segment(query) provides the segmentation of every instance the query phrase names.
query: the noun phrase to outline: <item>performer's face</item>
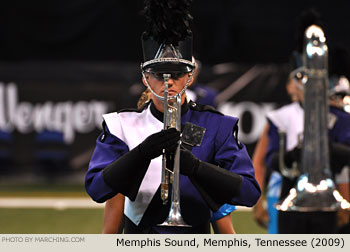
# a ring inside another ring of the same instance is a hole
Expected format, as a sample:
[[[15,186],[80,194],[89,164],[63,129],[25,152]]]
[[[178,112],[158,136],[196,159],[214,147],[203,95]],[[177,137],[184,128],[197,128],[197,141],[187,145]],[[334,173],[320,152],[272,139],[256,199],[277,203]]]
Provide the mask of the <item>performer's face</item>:
[[[350,101],[350,96],[342,95],[333,95],[329,97],[329,104],[332,106],[339,108],[344,108]]]
[[[297,102],[298,101],[303,103],[304,97],[303,85],[300,80],[297,80],[293,78],[289,80],[286,86],[287,91],[293,102]],[[300,83],[297,83],[298,82]]]
[[[181,91],[185,86],[187,82],[190,77],[190,73],[181,73],[179,74],[172,74],[172,75],[168,82],[168,94],[169,96],[173,96],[181,92]],[[163,97],[164,95],[164,83],[163,76],[162,74],[146,73],[145,72],[145,77],[150,86],[154,92],[158,95]],[[163,110],[163,102],[152,94],[152,99],[157,109],[162,112]],[[186,97],[185,92],[182,96],[182,103],[183,103]],[[146,87],[147,85],[144,79],[143,78],[143,82]],[[189,84],[190,85],[192,84],[193,80],[194,79],[192,79]]]

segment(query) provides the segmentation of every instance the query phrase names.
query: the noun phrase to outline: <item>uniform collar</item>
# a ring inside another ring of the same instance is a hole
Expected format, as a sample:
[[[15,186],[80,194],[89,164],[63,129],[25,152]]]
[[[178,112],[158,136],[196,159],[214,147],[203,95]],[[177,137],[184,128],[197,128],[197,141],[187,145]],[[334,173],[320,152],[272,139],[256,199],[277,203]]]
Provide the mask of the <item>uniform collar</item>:
[[[153,102],[154,101],[151,101],[150,108],[152,115],[160,121],[163,122],[164,116],[162,112],[158,111]],[[181,116],[182,116],[187,113],[188,109],[188,104],[186,98],[185,101],[182,105],[181,108]]]

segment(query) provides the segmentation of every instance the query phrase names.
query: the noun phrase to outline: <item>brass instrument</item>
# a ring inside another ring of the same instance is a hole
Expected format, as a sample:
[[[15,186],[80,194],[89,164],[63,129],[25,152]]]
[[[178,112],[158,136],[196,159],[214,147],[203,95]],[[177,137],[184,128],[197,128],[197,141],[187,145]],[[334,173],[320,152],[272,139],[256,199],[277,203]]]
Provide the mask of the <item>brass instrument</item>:
[[[175,128],[179,131],[181,131],[181,123],[179,123],[181,120],[181,98],[178,94],[174,99],[169,99],[168,88],[168,82],[171,76],[170,74],[164,74],[163,76],[165,85],[164,90],[164,96],[163,109],[164,113],[163,118],[164,129]],[[163,149],[162,162],[161,188],[161,198],[164,205],[167,204],[169,195],[169,184],[173,184],[173,176],[175,171],[173,171],[167,168],[167,159],[165,151]],[[175,162],[177,161],[177,157],[174,161]],[[180,115],[177,113],[180,112]],[[175,163],[174,166],[175,168]]]
[[[167,159],[165,151],[163,149],[162,161],[161,184],[161,198],[164,205],[167,204],[169,195],[169,185],[172,184],[171,205],[168,217],[164,223],[160,224],[160,226],[177,226],[190,227],[190,225],[186,224],[181,215],[180,204],[180,191],[179,187],[180,169],[180,147],[181,141],[180,141],[172,158],[173,160],[173,171],[167,168]],[[143,77],[147,86],[155,97],[163,102],[164,118],[163,116],[164,130],[174,126],[179,131],[181,131],[181,98],[191,81],[193,76],[193,72],[189,72],[189,77],[187,82],[183,89],[177,94],[173,96],[169,96],[168,89],[168,84],[171,74],[163,74],[164,84],[164,96],[157,95],[149,84],[143,70],[142,73]],[[205,130],[200,130],[201,134],[196,134],[203,136]]]
[[[186,224],[181,215],[180,204],[180,192],[179,188],[180,166],[180,142],[179,142],[172,160],[174,165],[173,171],[167,168],[167,160],[165,150],[163,150],[162,163],[161,195],[161,197],[163,204],[167,204],[168,200],[169,188],[169,184],[172,184],[171,205],[168,217],[160,226],[186,226],[191,227],[187,224]],[[181,94],[178,94],[173,97],[168,97],[168,82],[171,76],[170,74],[163,74],[165,88],[164,89],[164,118],[163,116],[164,129],[175,128],[179,131],[181,131]]]
[[[329,157],[328,134],[327,124],[328,108],[328,49],[323,31],[320,27],[313,25],[306,29],[305,33],[306,41],[304,56],[304,64],[306,68],[308,79],[304,86],[304,134],[301,163],[301,174],[298,179],[295,187],[291,189],[289,195],[283,200],[281,204],[277,205],[277,209],[281,211],[294,211],[305,212],[326,211],[331,212],[340,209],[349,209],[350,205],[338,192],[332,179],[331,174]]]

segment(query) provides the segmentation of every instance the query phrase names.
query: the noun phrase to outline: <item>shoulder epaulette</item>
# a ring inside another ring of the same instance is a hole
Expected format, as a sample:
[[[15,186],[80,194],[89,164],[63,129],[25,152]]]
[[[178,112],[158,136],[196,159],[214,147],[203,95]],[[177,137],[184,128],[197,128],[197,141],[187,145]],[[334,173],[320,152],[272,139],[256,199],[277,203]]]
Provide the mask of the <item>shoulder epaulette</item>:
[[[222,115],[224,115],[224,114],[217,110],[213,107],[209,105],[205,105],[196,103],[197,102],[190,101],[188,105],[190,109],[197,111],[207,111],[215,113]]]

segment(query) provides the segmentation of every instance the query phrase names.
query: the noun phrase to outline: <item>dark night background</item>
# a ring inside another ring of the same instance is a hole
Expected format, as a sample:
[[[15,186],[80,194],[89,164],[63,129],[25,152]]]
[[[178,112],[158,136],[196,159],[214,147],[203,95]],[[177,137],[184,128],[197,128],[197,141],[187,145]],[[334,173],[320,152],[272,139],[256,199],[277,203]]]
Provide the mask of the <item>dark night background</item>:
[[[140,62],[141,56],[140,36],[144,28],[144,21],[141,11],[143,7],[143,0],[124,1],[118,0],[36,0],[32,1],[20,0],[12,0],[1,3],[1,16],[0,29],[1,33],[0,60],[104,60]],[[302,11],[313,7],[321,13],[328,41],[329,47],[340,46],[350,48],[349,16],[350,3],[344,0],[332,1],[315,1],[305,0],[283,1],[272,0],[268,1],[250,0],[239,1],[225,0],[194,0],[192,7],[195,56],[205,64],[213,64],[225,62],[263,63],[270,62],[280,63],[288,61],[289,56],[295,45],[295,21]]]

